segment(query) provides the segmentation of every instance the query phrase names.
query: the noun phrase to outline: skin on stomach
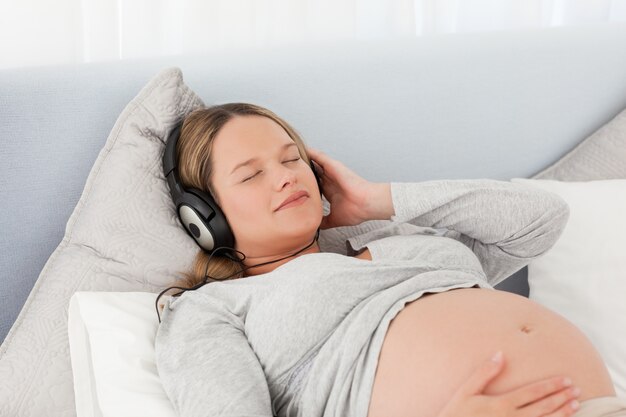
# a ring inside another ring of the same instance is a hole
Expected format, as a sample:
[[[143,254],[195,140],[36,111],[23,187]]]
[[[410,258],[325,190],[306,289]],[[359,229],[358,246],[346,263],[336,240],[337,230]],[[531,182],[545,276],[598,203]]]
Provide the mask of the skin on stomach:
[[[593,397],[616,395],[610,376],[602,359],[587,337],[572,323],[560,315],[525,297],[510,292],[480,288],[461,288],[438,293],[429,293],[406,305],[390,323],[380,354],[371,396],[368,417],[436,417],[453,394],[483,362],[498,350],[503,350],[505,365],[501,373],[494,378],[484,391],[485,395],[498,395],[545,378],[562,375],[570,377],[575,385],[581,389],[580,402]]]

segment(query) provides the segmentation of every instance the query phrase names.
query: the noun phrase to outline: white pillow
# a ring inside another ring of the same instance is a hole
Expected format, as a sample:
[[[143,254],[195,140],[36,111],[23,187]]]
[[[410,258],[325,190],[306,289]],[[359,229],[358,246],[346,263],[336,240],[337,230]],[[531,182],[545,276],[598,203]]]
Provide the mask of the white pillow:
[[[144,415],[154,417],[176,417],[176,413],[162,386],[156,367],[154,341],[158,326],[155,304],[157,294],[144,292],[88,292],[78,291],[70,299],[68,317],[68,336],[76,402],[77,417],[134,417]],[[162,301],[166,300],[169,296],[162,296]]]
[[[626,246],[624,242],[626,235],[626,179],[620,179],[573,182],[518,178],[513,178],[510,182],[518,182],[553,192],[564,198],[570,208],[570,216],[567,224],[559,239],[551,249],[542,256],[532,261],[528,266],[529,298],[562,315],[579,327],[589,338],[604,360],[614,383],[617,395],[626,397]]]

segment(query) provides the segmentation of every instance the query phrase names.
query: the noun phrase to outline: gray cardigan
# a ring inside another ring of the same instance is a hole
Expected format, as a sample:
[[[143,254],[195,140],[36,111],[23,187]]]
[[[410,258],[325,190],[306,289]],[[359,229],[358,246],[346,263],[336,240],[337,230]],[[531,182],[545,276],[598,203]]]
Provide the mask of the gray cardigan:
[[[260,417],[283,416],[314,417],[354,417],[367,415],[378,357],[389,323],[404,305],[426,293],[475,286],[496,291],[493,286],[547,251],[558,239],[569,217],[568,203],[555,194],[525,185],[490,179],[438,180],[413,183],[390,183],[395,213],[385,225],[346,239],[347,254],[353,255],[365,247],[370,250],[372,261],[325,251],[301,255],[266,274],[210,284],[168,300],[156,338],[156,359],[159,374],[166,392],[180,416]]]

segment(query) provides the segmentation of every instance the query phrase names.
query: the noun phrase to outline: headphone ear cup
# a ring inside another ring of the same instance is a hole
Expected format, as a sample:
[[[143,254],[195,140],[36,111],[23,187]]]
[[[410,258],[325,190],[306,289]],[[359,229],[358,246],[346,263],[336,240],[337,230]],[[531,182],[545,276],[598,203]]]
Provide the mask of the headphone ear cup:
[[[179,206],[178,211],[178,216],[181,223],[187,232],[203,250],[210,252],[215,248],[215,238],[203,216],[195,210],[193,204],[184,203]]]
[[[181,222],[192,238],[205,250],[210,253],[216,248],[223,246],[233,248],[235,241],[234,236],[224,214],[219,206],[209,194],[197,188],[191,188],[186,190],[184,202],[179,206],[179,215]]]
[[[182,120],[173,127],[168,136],[162,158],[163,171],[171,196],[176,208],[178,217],[186,231],[202,249],[210,253],[216,248],[224,246],[233,249],[235,241],[234,236],[224,214],[211,195],[195,188],[187,189],[183,186],[178,173],[176,148],[183,124]]]

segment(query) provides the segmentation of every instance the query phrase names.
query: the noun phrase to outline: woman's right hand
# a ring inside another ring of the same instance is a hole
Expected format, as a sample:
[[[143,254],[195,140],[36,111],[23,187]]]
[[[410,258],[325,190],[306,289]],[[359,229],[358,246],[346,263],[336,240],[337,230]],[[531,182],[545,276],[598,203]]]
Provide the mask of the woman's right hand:
[[[553,377],[538,381],[499,395],[483,395],[486,386],[504,367],[504,361],[501,356],[499,360],[490,359],[475,371],[470,377],[455,393],[450,401],[441,412],[438,417],[563,417],[573,415],[577,410],[571,407],[572,401],[580,394],[572,391],[576,388],[567,384],[564,377]]]

